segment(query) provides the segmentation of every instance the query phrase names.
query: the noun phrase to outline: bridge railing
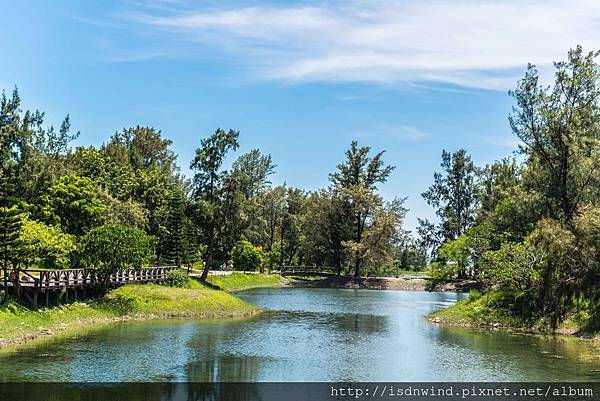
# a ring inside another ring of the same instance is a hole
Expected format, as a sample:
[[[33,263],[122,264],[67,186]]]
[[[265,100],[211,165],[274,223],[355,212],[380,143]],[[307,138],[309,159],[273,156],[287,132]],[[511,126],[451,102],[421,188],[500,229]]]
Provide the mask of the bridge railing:
[[[75,269],[47,270],[31,269],[24,270],[18,269],[11,269],[7,271],[8,278],[11,284],[18,287],[25,286],[43,289],[74,288],[89,287],[97,284],[97,272],[93,269],[82,269]],[[133,268],[120,269],[110,275],[109,284],[116,285],[131,283],[160,282],[169,280],[169,271],[177,269],[177,266],[163,266],[159,267]],[[2,270],[0,268],[0,283],[4,279]]]
[[[335,274],[337,271],[335,267],[326,266],[308,265],[283,265],[278,267],[278,272],[281,274],[292,274],[296,273],[301,274],[307,274],[311,273],[320,274]]]

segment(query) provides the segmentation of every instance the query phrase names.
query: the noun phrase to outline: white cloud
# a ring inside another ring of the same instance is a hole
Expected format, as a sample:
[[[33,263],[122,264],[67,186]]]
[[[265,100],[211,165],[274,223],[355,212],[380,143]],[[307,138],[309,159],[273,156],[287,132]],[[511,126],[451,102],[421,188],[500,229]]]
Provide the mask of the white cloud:
[[[529,61],[547,69],[554,60],[563,59],[568,49],[580,43],[589,50],[600,46],[600,2],[596,0],[456,0],[452,1],[438,0],[353,0],[344,2],[326,2],[309,5],[269,6],[203,10],[177,8],[170,11],[137,11],[127,14],[127,18],[166,36],[171,42],[192,44],[188,56],[205,54],[208,49],[222,53],[248,69],[259,78],[287,82],[318,81],[415,82],[445,82],[463,86],[503,90],[512,87]]]
[[[395,125],[391,124],[379,124],[370,128],[355,135],[356,137],[363,138],[379,138],[388,139],[405,140],[416,141],[421,140],[430,136],[430,134],[416,127],[402,124]]]

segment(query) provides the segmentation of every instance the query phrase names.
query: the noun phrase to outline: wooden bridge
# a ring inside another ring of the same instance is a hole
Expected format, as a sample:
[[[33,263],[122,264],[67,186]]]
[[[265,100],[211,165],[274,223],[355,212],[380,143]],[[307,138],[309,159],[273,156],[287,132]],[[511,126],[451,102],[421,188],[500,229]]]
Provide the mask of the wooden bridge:
[[[337,271],[335,267],[325,267],[323,266],[309,265],[291,266],[283,265],[285,266],[280,266],[278,271],[274,271],[271,273],[277,273],[283,276],[312,276],[331,277],[337,275]]]
[[[85,298],[98,287],[98,278],[95,270],[87,269],[69,269],[59,270],[11,269],[6,271],[6,279],[4,275],[4,270],[0,270],[0,286],[20,300],[27,300],[36,308],[41,297],[43,298],[45,306],[62,301],[68,302],[70,298],[74,299]],[[174,266],[160,267],[136,268],[120,269],[109,276],[108,285],[114,287],[130,283],[168,282],[169,278],[169,272],[178,268]]]

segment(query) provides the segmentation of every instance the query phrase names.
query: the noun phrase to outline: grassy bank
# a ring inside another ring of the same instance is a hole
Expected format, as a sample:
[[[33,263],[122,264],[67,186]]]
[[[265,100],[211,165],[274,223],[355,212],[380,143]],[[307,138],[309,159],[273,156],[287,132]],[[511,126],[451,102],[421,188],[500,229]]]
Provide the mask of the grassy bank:
[[[237,273],[234,272],[228,275],[220,276],[209,276],[207,280],[210,283],[217,286],[223,290],[228,291],[238,291],[252,288],[271,287],[279,287],[286,284],[290,281],[280,275],[253,274]]]
[[[468,298],[457,302],[451,306],[428,315],[428,320],[434,322],[453,326],[507,328],[531,332],[546,332],[549,328],[544,320],[524,317],[529,300],[521,294],[502,291],[493,291],[483,294],[472,290]],[[557,331],[562,334],[576,334],[591,338],[598,338],[597,332],[591,329],[589,323],[590,317],[582,307],[580,312],[569,314]]]
[[[13,302],[0,307],[0,348],[10,345],[20,344],[38,338],[72,330],[98,323],[121,320],[161,318],[207,318],[249,316],[259,312],[259,308],[225,292],[207,288],[196,282],[190,281],[189,288],[175,288],[152,284],[140,285],[127,285],[111,291],[104,298],[84,303],[74,303],[57,307],[32,310]]]

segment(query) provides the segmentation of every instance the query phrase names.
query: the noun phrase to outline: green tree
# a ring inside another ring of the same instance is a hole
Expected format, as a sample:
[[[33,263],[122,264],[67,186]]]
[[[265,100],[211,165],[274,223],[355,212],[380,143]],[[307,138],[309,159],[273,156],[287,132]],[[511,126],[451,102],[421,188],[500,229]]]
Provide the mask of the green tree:
[[[248,271],[257,271],[263,263],[264,255],[262,248],[256,247],[247,241],[242,240],[233,247],[230,253],[230,256],[235,270]]]
[[[303,252],[306,262],[320,266],[327,264],[334,267],[338,276],[342,274],[346,259],[344,241],[351,237],[354,224],[349,218],[348,204],[337,189],[331,187],[311,194],[308,200],[307,210],[303,229],[304,235]]]
[[[350,213],[347,217],[352,221],[353,227],[352,236],[345,241],[354,248],[353,254],[354,276],[360,277],[363,256],[359,246],[362,242],[366,226],[373,214],[374,208],[378,202],[376,193],[377,185],[385,182],[395,167],[389,165],[385,165],[382,159],[384,152],[376,153],[373,157],[369,156],[371,147],[359,147],[357,142],[353,141],[349,150],[346,151],[346,161],[338,165],[336,172],[330,175],[330,180],[333,186],[339,189],[349,207],[347,209]]]
[[[76,250],[76,241],[73,235],[63,233],[58,227],[52,226],[33,220],[25,220],[22,225],[19,238],[24,254],[29,261],[37,266],[50,269],[62,269],[70,267],[70,254]]]
[[[476,169],[465,149],[460,149],[452,154],[444,150],[442,154],[442,161],[441,166],[445,173],[435,172],[434,177],[434,183],[422,196],[429,204],[436,208],[436,214],[441,220],[439,229],[443,242],[456,239],[475,223],[475,212],[478,205],[477,198]]]
[[[275,172],[276,165],[272,161],[271,155],[263,155],[259,149],[254,149],[249,152],[240,156],[234,163],[232,167],[232,171],[239,173],[239,178],[241,182],[240,189],[247,199],[251,199],[270,185],[269,177]]]
[[[200,280],[205,280],[212,265],[215,250],[217,229],[224,226],[228,217],[227,209],[231,202],[223,202],[224,198],[228,198],[232,193],[226,185],[227,172],[222,170],[222,166],[227,153],[231,150],[236,150],[239,146],[238,142],[239,132],[231,129],[227,132],[218,128],[213,135],[201,141],[201,145],[196,151],[196,155],[189,167],[195,172],[193,181],[194,187],[194,198],[199,204],[197,210],[201,211],[197,217],[196,221],[203,231],[206,242],[206,249],[203,272]]]
[[[166,231],[162,245],[162,260],[168,263],[172,263],[179,266],[190,265],[197,261],[202,248],[198,242],[198,236],[189,218],[186,213],[187,205],[187,200],[182,192],[174,192],[169,203],[169,210],[166,221]]]
[[[119,269],[128,268],[140,268],[154,259],[154,238],[147,235],[142,230],[117,224],[107,224],[90,230],[81,240],[81,250],[86,264],[97,271],[99,285],[107,286],[111,275]]]
[[[60,224],[67,233],[79,236],[83,235],[90,229],[100,225],[104,222],[105,218],[104,216],[105,208],[99,198],[97,189],[89,178],[72,175],[62,177],[42,195],[41,201],[43,214],[48,221],[54,224]]]
[[[588,259],[576,250],[583,240],[574,218],[582,210],[597,207],[600,194],[600,143],[600,70],[595,60],[599,53],[595,52],[584,53],[580,46],[570,51],[566,61],[555,63],[555,77],[553,85],[546,87],[540,84],[537,71],[534,66],[529,65],[524,77],[512,93],[517,103],[509,119],[513,132],[522,140],[521,151],[526,157],[527,166],[523,173],[523,185],[525,192],[536,202],[534,206],[539,220],[533,233],[532,240],[548,255],[543,266],[542,281],[538,296],[539,308],[544,314],[552,328],[556,328],[578,295],[586,296],[587,289],[579,283],[584,283],[594,269],[594,258]]]

